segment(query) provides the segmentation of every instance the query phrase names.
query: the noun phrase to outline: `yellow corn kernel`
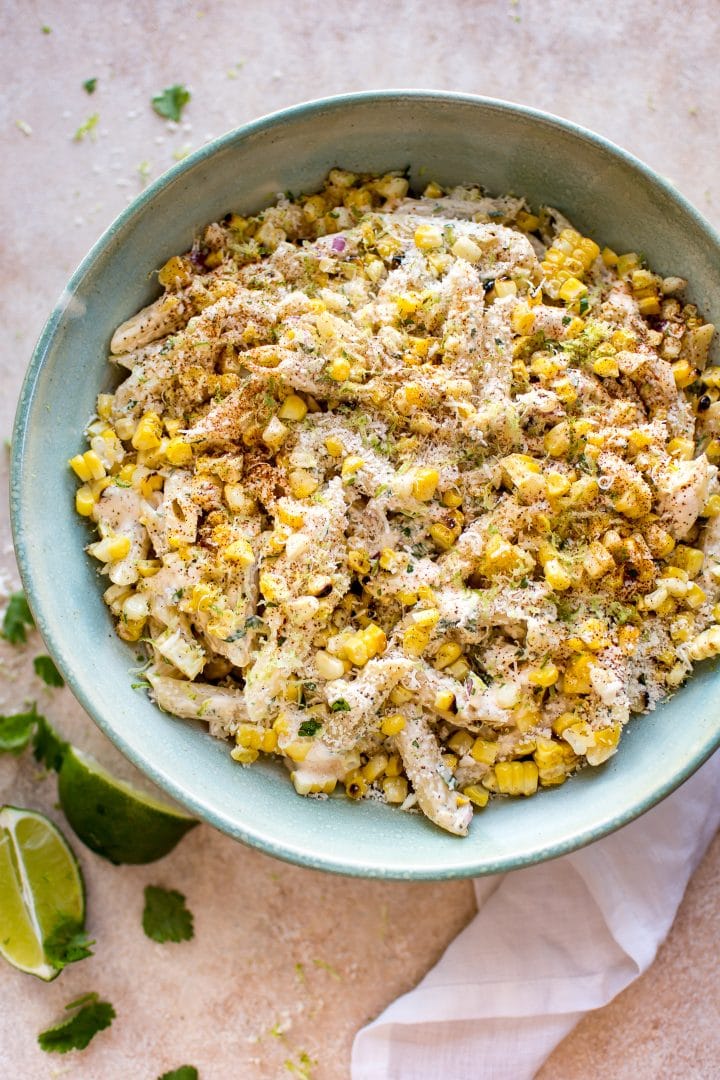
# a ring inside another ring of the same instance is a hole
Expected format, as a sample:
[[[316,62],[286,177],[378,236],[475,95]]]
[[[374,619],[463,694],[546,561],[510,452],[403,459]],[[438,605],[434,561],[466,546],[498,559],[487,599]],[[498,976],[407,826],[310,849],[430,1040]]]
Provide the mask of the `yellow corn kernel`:
[[[380,752],[373,755],[361,770],[363,776],[370,784],[378,779],[385,771],[389,759],[385,753]]]
[[[165,455],[170,464],[174,466],[181,466],[189,463],[192,459],[193,455],[191,446],[181,437],[174,437],[169,440],[165,446]]]
[[[692,609],[696,609],[702,606],[707,598],[705,591],[699,586],[693,582],[683,598],[685,604]]]
[[[344,480],[351,477],[363,467],[365,463],[363,459],[355,455],[348,455],[344,460],[342,465],[341,474]]]
[[[617,359],[614,355],[603,355],[596,358],[593,363],[593,370],[595,374],[603,378],[618,377],[619,373],[619,367]]]
[[[109,394],[98,394],[96,402],[96,411],[99,418],[105,420],[110,420],[112,413],[113,399],[113,395]]]
[[[511,317],[511,325],[514,332],[520,335],[527,335],[532,334],[535,320],[535,315],[526,303],[519,303],[513,310]]]
[[[563,474],[555,471],[550,471],[546,478],[548,496],[551,498],[557,498],[565,495],[570,490],[571,482],[569,478]]]
[[[672,363],[672,369],[674,378],[676,385],[679,389],[684,389],[696,380],[697,374],[695,370],[685,358]]]
[[[507,296],[512,296],[517,294],[517,284],[513,281],[505,279],[500,279],[495,282],[494,288],[495,294],[499,299]]]
[[[623,277],[629,274],[640,266],[640,258],[636,252],[630,252],[623,255],[618,256],[616,263],[618,274]]]
[[[361,549],[349,549],[347,556],[347,562],[350,569],[360,575],[366,575],[370,572],[371,566],[371,562],[369,554],[365,551]]]
[[[259,583],[260,591],[265,599],[271,602],[276,602],[279,598],[279,592],[277,582],[273,575],[267,572],[260,574]]]
[[[132,437],[132,445],[137,450],[155,450],[161,445],[162,433],[162,424],[158,414],[152,411],[148,411],[141,418]]]
[[[397,734],[405,728],[406,724],[406,719],[401,713],[396,713],[384,718],[381,723],[381,731],[384,735],[389,737]]]
[[[433,661],[433,666],[438,670],[442,670],[459,659],[462,655],[462,646],[456,642],[447,641],[441,645]]]
[[[433,704],[435,709],[440,712],[446,712],[452,709],[455,703],[455,696],[453,692],[449,690],[439,690],[435,696]]]
[[[573,507],[586,507],[590,505],[597,499],[599,492],[599,487],[597,482],[592,476],[582,476],[573,483],[567,496],[567,505]]]
[[[521,209],[516,215],[515,224],[517,228],[524,232],[532,232],[538,229],[541,220],[536,215]]]
[[[254,725],[245,723],[239,725],[235,735],[236,744],[239,746],[256,750],[261,749],[263,740],[263,731]]]
[[[622,651],[627,655],[634,655],[640,635],[640,631],[638,627],[632,626],[623,626],[618,631],[618,644]]]
[[[255,762],[259,756],[259,751],[256,749],[237,746],[230,751],[230,755],[232,759],[244,765],[249,765]]]
[[[712,439],[705,448],[705,453],[709,461],[716,464],[720,461],[720,440],[716,439]]]
[[[554,558],[548,560],[543,567],[545,579],[554,591],[563,591],[569,589],[572,584],[572,578],[562,565],[558,559]]]
[[[569,426],[566,421],[562,421],[545,434],[543,441],[544,447],[548,454],[554,457],[559,457],[564,456],[568,452],[570,445],[570,431]]]
[[[528,677],[529,684],[542,688],[547,688],[553,685],[558,681],[559,675],[559,671],[556,665],[549,661],[541,666],[532,670]]]
[[[386,776],[383,780],[383,791],[386,802],[393,804],[399,804],[404,802],[408,794],[408,782],[406,778],[401,776]]]
[[[239,564],[240,566],[245,567],[252,565],[255,561],[255,556],[251,545],[245,538],[239,538],[234,541],[225,547],[222,552],[224,558],[228,561]]]
[[[162,489],[164,481],[162,476],[157,473],[152,473],[143,477],[140,481],[139,487],[140,493],[144,498],[149,499],[153,493]]]
[[[579,630],[579,636],[582,642],[590,649],[594,651],[599,651],[609,646],[610,642],[607,636],[607,628],[605,624],[601,619],[595,618],[589,618],[583,622]]]
[[[87,550],[94,557],[103,562],[112,562],[125,558],[129,553],[131,546],[131,540],[127,537],[118,536],[120,537],[107,537],[100,541],[89,545]]]
[[[343,651],[346,658],[354,665],[360,667],[365,665],[370,657],[370,653],[366,644],[362,637],[358,634],[353,634],[345,641]]]
[[[661,305],[659,296],[655,293],[644,297],[637,298],[638,309],[640,314],[645,316],[654,315],[659,315],[661,312]]]
[[[397,553],[388,547],[381,550],[379,558],[379,564],[380,568],[388,572],[393,573],[397,571],[401,564],[401,560]]]
[[[497,759],[498,749],[497,744],[481,738],[477,738],[470,749],[469,752],[473,759],[482,764],[493,765]]]
[[[320,649],[315,656],[315,662],[319,676],[327,680],[334,680],[340,678],[344,675],[345,671],[343,661]]]
[[[489,800],[489,792],[483,788],[477,785],[468,785],[462,789],[462,795],[469,799],[471,803],[479,808],[484,808],[487,804]]]
[[[720,625],[713,625],[696,636],[690,643],[687,650],[688,657],[691,661],[696,662],[716,656],[720,653]]]
[[[448,508],[454,509],[461,506],[463,501],[461,493],[455,489],[450,489],[443,493],[441,497],[442,505]]]
[[[340,440],[332,436],[325,439],[325,447],[328,453],[331,457],[338,458],[342,456],[344,452],[344,448]]]
[[[283,402],[277,414],[280,419],[294,421],[302,421],[308,413],[308,407],[305,401],[299,396],[295,394],[291,394]]]
[[[489,573],[508,571],[515,569],[519,562],[519,553],[517,547],[505,540],[498,534],[493,534],[487,542],[483,556],[485,567]]]
[[[685,437],[675,437],[668,442],[667,447],[668,453],[675,458],[682,460],[690,460],[694,457],[695,446],[693,440]]]
[[[401,685],[397,685],[391,692],[388,699],[392,705],[398,706],[406,704],[413,699],[413,692]]]
[[[560,299],[568,303],[572,303],[588,293],[588,289],[586,285],[576,277],[571,276],[564,281],[560,287],[558,295]]]
[[[371,622],[361,630],[358,635],[364,643],[371,658],[382,654],[387,647],[387,638],[382,628],[374,622]]]
[[[296,469],[291,471],[288,477],[288,486],[293,497],[300,499],[306,498],[313,494],[320,486],[318,479],[309,472],[302,469]]]
[[[714,494],[709,497],[702,509],[701,516],[706,518],[713,517],[720,515],[720,495]]]
[[[609,267],[617,266],[618,256],[613,250],[606,246],[601,253],[601,257],[604,264]]]
[[[312,747],[312,743],[310,739],[300,741],[294,741],[290,743],[283,748],[283,753],[292,760],[299,763],[303,762],[308,755]]]
[[[469,753],[475,741],[472,735],[468,732],[464,730],[457,730],[448,740],[447,745],[460,759]]]
[[[76,511],[79,515],[88,517],[92,515],[93,510],[96,504],[96,500],[89,486],[84,485],[77,490],[75,498],[75,507]]]
[[[537,792],[539,774],[537,766],[534,761],[514,761],[510,762],[500,762],[495,765],[494,775],[498,791],[502,794],[517,796],[529,796]]]
[[[571,712],[564,712],[553,720],[551,726],[554,734],[559,736],[568,728],[579,723],[579,717],[575,714]]]
[[[431,629],[423,626],[412,625],[404,631],[402,644],[405,652],[412,656],[420,657],[429,644],[431,636]]]
[[[432,499],[436,491],[439,478],[439,474],[436,469],[428,468],[419,468],[414,472],[412,487],[412,493],[414,497],[420,501],[428,502]]]
[[[277,509],[277,517],[282,524],[294,529],[301,529],[305,522],[305,518],[303,514],[294,508],[282,504],[278,504]]]
[[[590,765],[595,766],[602,764],[615,752],[621,735],[621,724],[616,724],[609,727],[603,728],[593,732],[592,744],[586,750],[586,759]]]
[[[482,256],[482,250],[469,236],[460,236],[451,247],[452,254],[471,263],[475,263],[479,261]]]
[[[587,694],[591,692],[592,686],[590,679],[590,667],[596,661],[592,653],[582,653],[571,658],[565,670],[563,677],[563,691],[568,694]]]
[[[471,669],[464,657],[456,661],[445,669],[445,673],[451,676],[461,682],[465,680]]]
[[[423,223],[416,228],[414,235],[414,242],[417,248],[423,251],[433,250],[442,246],[443,242],[443,238],[441,230],[436,226],[429,223]]]
[[[326,369],[328,376],[333,380],[337,382],[343,382],[349,379],[351,368],[350,362],[344,357],[335,357],[328,365]]]
[[[418,602],[418,594],[415,592],[405,590],[407,591],[401,591],[396,594],[397,599],[402,605],[407,607],[412,606]]]
[[[674,551],[672,559],[672,564],[686,572],[689,578],[693,578],[697,576],[703,568],[704,560],[704,553],[699,549],[693,548],[682,544],[678,544]]]
[[[358,769],[350,772],[344,777],[345,792],[347,797],[353,799],[360,799],[367,793],[367,782],[361,771]]]
[[[436,546],[442,551],[450,550],[454,544],[458,535],[457,531],[452,529],[441,523],[436,523],[430,526],[429,533]]]

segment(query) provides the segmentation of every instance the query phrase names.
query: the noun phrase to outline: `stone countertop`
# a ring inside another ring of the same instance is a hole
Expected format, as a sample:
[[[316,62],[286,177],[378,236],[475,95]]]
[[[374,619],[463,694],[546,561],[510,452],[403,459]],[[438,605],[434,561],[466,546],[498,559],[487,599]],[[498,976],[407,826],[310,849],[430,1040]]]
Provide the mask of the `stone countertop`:
[[[709,0],[618,5],[552,0],[457,0],[435,5],[399,0],[391,8],[364,0],[322,7],[309,3],[138,0],[113,3],[6,0],[0,53],[5,86],[0,102],[1,199],[4,234],[0,257],[0,437],[8,438],[21,378],[44,319],[76,264],[104,228],[147,181],[215,135],[262,114],[302,100],[351,90],[406,86],[473,92],[526,103],[578,121],[626,147],[674,181],[705,215],[720,225],[720,192],[715,161],[720,113],[716,8]],[[112,867],[76,843],[88,887],[89,931],[97,939],[96,954],[48,986],[0,964],[0,1044],[4,1073],[28,1080],[62,1075],[87,1080],[151,1077],[192,1062],[205,1080],[302,1076],[310,1059],[312,1080],[347,1078],[354,1031],[419,979],[474,912],[471,884],[364,883],[284,865],[204,827],[193,831],[170,857],[149,867]],[[579,1080],[601,1071],[615,1080],[708,1077],[720,1073],[720,972],[715,945],[720,932],[720,842],[716,841],[693,879],[672,932],[652,969],[610,1005],[586,1018],[541,1069],[542,1080]],[[132,772],[66,691],[47,691],[32,673],[32,657],[43,649],[35,634],[24,650],[0,644],[0,712],[9,713],[31,698],[66,734],[127,776]],[[85,1052],[55,1059],[37,1049],[35,1034],[55,1020],[67,1000],[94,989],[116,1004],[117,1020]],[[196,936],[189,944],[159,946],[141,931],[142,889],[148,883],[181,889],[195,915]],[[38,807],[57,819],[54,782],[39,776],[31,758],[0,758],[0,801]],[[150,96],[174,82],[187,82],[193,94],[180,125],[166,124],[151,111]],[[5,515],[0,540],[0,585],[5,593],[18,584]],[[96,112],[95,132],[76,142],[73,133]],[[88,97],[81,84],[95,75],[98,89]],[[6,500],[7,460],[0,463]]]

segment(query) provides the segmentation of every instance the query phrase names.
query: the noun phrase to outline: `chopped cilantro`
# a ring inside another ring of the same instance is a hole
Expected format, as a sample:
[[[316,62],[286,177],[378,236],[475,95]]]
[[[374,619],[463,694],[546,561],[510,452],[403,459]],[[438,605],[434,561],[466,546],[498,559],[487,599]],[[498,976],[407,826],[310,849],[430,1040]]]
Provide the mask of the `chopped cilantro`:
[[[99,113],[94,113],[78,127],[72,139],[77,142],[83,141],[86,135],[93,134],[99,120]]]
[[[250,615],[245,621],[245,627],[248,629],[256,629],[263,628],[265,624],[264,623],[263,619],[256,615]]]
[[[350,711],[350,706],[345,699],[340,698],[332,702],[330,706],[332,712],[345,712]]]
[[[166,1072],[161,1075],[157,1080],[199,1080],[198,1070],[194,1066],[184,1065],[177,1069]]]
[[[569,325],[573,318],[569,315],[565,315],[562,319],[562,325],[565,326]]]
[[[52,33],[52,28],[48,25],[42,25],[41,30],[42,34],[48,35]]]
[[[179,83],[169,87],[152,97],[151,103],[156,114],[163,118],[179,122],[184,108],[191,98],[190,91],[184,86]]]
[[[155,886],[147,886],[144,891],[145,903],[142,919],[143,930],[148,937],[160,943],[189,940],[194,936],[193,915],[185,905],[185,897],[178,891]]]
[[[99,1000],[98,993],[90,993],[68,1004],[65,1011],[76,1010],[72,1015],[49,1028],[38,1036],[38,1042],[42,1050],[48,1052],[65,1053],[72,1050],[80,1050],[86,1047],[98,1032],[109,1027],[116,1015],[115,1008],[108,1002]]]
[[[98,80],[97,77],[92,77],[82,82],[83,89],[90,95],[94,93],[96,89]]]
[[[36,761],[45,765],[46,768],[59,772],[63,761],[64,755],[70,744],[58,735],[43,715],[36,714],[37,726],[33,740],[33,755]]]
[[[582,317],[589,310],[590,304],[589,300],[587,296],[580,297],[579,306],[579,313]]]
[[[298,735],[305,737],[312,737],[323,727],[322,722],[314,719],[304,720],[299,726],[298,731]]]
[[[44,655],[40,655],[34,658],[33,664],[36,675],[44,681],[47,686],[60,688],[65,685],[64,680],[50,656]]]
[[[75,963],[94,954],[90,948],[95,942],[89,939],[82,927],[74,919],[60,921],[43,943],[43,947],[46,958],[56,969],[61,970],[70,963]]]
[[[0,753],[7,752],[19,754],[24,750],[30,741],[39,717],[34,702],[29,711],[8,716],[0,716]]]
[[[12,645],[23,644],[27,641],[27,627],[34,628],[34,620],[29,608],[24,592],[19,591],[11,594],[3,619],[2,629],[0,635]]]

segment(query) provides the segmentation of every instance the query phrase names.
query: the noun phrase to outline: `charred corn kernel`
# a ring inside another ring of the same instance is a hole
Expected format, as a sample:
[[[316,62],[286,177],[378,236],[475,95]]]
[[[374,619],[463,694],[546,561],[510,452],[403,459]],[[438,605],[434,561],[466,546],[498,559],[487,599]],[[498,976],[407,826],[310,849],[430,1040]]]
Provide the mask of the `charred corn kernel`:
[[[365,463],[363,459],[355,455],[348,455],[343,462],[341,472],[343,479],[346,479],[352,476],[356,473],[363,467]]]
[[[405,728],[406,724],[406,719],[402,714],[396,713],[384,718],[381,723],[381,731],[384,735],[389,737],[397,734]]]
[[[559,675],[559,671],[556,665],[551,662],[547,662],[540,667],[533,669],[528,676],[528,680],[531,685],[542,688],[546,688],[552,686],[558,681]]]
[[[328,376],[333,380],[337,382],[343,382],[348,380],[350,376],[351,368],[350,362],[344,357],[335,357],[328,365],[326,369]]]
[[[448,508],[457,508],[461,506],[463,501],[461,493],[455,489],[450,489],[442,494],[441,499],[442,505]]]
[[[670,455],[678,459],[686,460],[690,460],[694,457],[695,446],[693,440],[685,437],[677,437],[670,440],[667,445],[667,450]]]
[[[162,489],[164,481],[163,477],[157,473],[152,473],[140,479],[139,489],[142,496],[147,499],[155,492]]]
[[[501,279],[495,282],[494,290],[497,297],[502,298],[508,296],[513,296],[517,294],[517,285],[513,280]]]
[[[617,377],[619,374],[619,366],[615,356],[608,355],[599,357],[593,361],[593,370],[595,374],[603,378]]]
[[[539,774],[537,766],[534,761],[514,761],[510,762],[498,762],[494,768],[494,775],[498,791],[502,794],[517,796],[529,796],[537,792]]]
[[[433,661],[433,666],[438,670],[442,670],[459,659],[462,655],[463,650],[461,645],[455,642],[445,642],[440,647]]]
[[[588,291],[587,285],[581,281],[576,277],[571,276],[563,282],[558,291],[558,297],[567,303],[573,303],[581,297],[586,295]]]
[[[345,791],[347,798],[357,799],[361,798],[366,794],[368,785],[366,780],[361,771],[359,769],[349,772],[344,779]]]
[[[185,440],[180,437],[170,438],[165,447],[165,455],[170,464],[176,466],[180,466],[189,463],[192,459],[193,455],[191,446]]]
[[[690,385],[697,378],[697,372],[691,366],[687,359],[680,359],[672,364],[672,369],[674,378],[676,385],[679,389],[683,389]]]
[[[262,748],[264,731],[252,724],[240,724],[235,734],[235,740],[237,745],[243,747],[258,750]]]
[[[366,647],[371,658],[382,654],[387,647],[387,638],[385,633],[379,625],[373,622],[371,622],[358,633]]]
[[[439,690],[435,696],[433,704],[435,709],[440,712],[446,712],[452,709],[455,703],[455,696],[453,692],[449,690]]]
[[[437,470],[430,468],[418,468],[414,473],[412,485],[412,493],[414,497],[420,501],[430,501],[435,494],[439,478],[439,474]]]
[[[365,551],[360,549],[352,549],[348,551],[347,562],[350,569],[356,573],[362,575],[366,575],[370,572],[371,566],[371,562],[369,554]]]
[[[345,672],[343,661],[339,659],[320,649],[315,656],[315,663],[319,676],[327,680],[335,680],[341,678]]]
[[[288,479],[288,486],[293,497],[300,499],[306,498],[313,494],[320,486],[317,478],[312,474],[302,469],[295,469],[290,472]]]
[[[431,628],[416,625],[412,625],[404,631],[403,638],[403,648],[405,652],[411,656],[420,657],[429,644],[431,636]]]
[[[389,696],[389,700],[393,705],[398,706],[406,704],[413,700],[413,693],[402,685],[397,685],[391,692]]]
[[[497,758],[498,752],[498,748],[497,744],[481,738],[477,738],[470,749],[469,752],[473,759],[482,764],[493,765]]]
[[[572,656],[563,674],[563,691],[568,694],[575,694],[582,695],[590,693],[592,689],[590,678],[590,669],[596,660],[590,652]]]
[[[228,561],[239,564],[240,566],[245,567],[252,565],[255,561],[254,553],[251,545],[245,538],[239,538],[234,541],[225,547],[222,553],[224,558]]]
[[[563,496],[570,490],[571,482],[568,477],[563,474],[553,471],[547,474],[546,480],[548,497],[555,498]]]
[[[442,551],[450,550],[456,541],[458,532],[441,523],[436,523],[430,526],[429,533],[436,546]]]
[[[567,454],[570,446],[570,429],[568,423],[564,421],[556,425],[546,433],[543,440],[543,444],[546,451],[553,457],[561,457]]]
[[[343,444],[336,438],[331,436],[325,439],[325,447],[328,453],[331,457],[338,458],[342,456],[344,452]]]
[[[604,264],[609,267],[617,266],[618,256],[613,250],[606,246],[601,253],[601,257]]]
[[[621,277],[628,275],[640,266],[640,258],[638,254],[634,252],[630,252],[617,257],[616,265],[618,273]]]
[[[385,753],[380,752],[373,755],[362,768],[361,772],[364,778],[370,783],[378,779],[385,771],[389,759]]]
[[[568,728],[578,723],[580,718],[575,713],[569,712],[564,712],[552,721],[551,727],[555,735],[560,735]]]
[[[370,657],[370,653],[366,643],[358,633],[350,636],[344,644],[344,656],[354,665],[360,667],[365,665]]]
[[[417,248],[423,251],[433,250],[442,246],[443,242],[442,231],[436,226],[429,223],[423,223],[416,228],[414,235],[414,242]]]
[[[291,393],[284,401],[278,411],[279,418],[283,420],[296,421],[302,421],[308,413],[308,407],[305,401],[297,395]]]
[[[697,576],[703,568],[704,560],[704,553],[699,549],[693,548],[679,543],[675,549],[672,558],[673,565],[685,571],[690,579]]]
[[[401,776],[386,776],[383,780],[382,786],[385,799],[389,804],[399,804],[404,802],[408,794],[408,782],[406,778]]]
[[[554,591],[563,591],[569,589],[572,584],[572,578],[558,559],[549,559],[544,566],[544,573],[545,579]]]
[[[538,229],[540,223],[540,219],[536,215],[520,209],[516,216],[515,223],[518,229],[524,232],[532,232]]]
[[[137,450],[151,450],[156,449],[160,446],[162,437],[162,424],[158,414],[152,411],[148,411],[140,419],[132,437],[132,445]]]
[[[92,515],[93,510],[96,504],[96,500],[89,486],[84,485],[77,490],[75,498],[75,507],[76,511],[79,515],[88,517]]]
[[[457,258],[463,259],[473,264],[479,261],[482,256],[482,249],[468,236],[460,236],[454,243],[451,248],[452,254]]]
[[[706,659],[720,654],[720,625],[714,625],[696,636],[690,643],[687,649],[687,653],[688,659],[694,662]]]
[[[474,743],[473,737],[468,731],[460,730],[454,733],[449,739],[447,744],[450,749],[461,758],[468,754]]]

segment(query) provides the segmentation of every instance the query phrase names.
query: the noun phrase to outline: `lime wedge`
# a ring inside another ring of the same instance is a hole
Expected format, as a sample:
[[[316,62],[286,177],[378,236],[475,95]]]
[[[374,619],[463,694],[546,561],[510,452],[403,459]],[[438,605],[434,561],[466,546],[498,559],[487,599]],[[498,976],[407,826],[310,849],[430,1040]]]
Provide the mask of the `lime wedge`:
[[[74,747],[67,747],[59,774],[58,788],[60,803],[69,823],[77,835],[91,850],[115,863],[148,863],[163,857],[173,849],[186,832],[198,824],[196,820],[143,793],[108,773],[93,758]]]
[[[28,810],[6,806],[0,810],[0,952],[14,967],[49,981],[59,974],[60,968],[50,963],[45,955],[43,944],[60,924],[71,923],[81,929],[85,915],[85,901],[83,879],[75,856],[57,827],[41,814]]]

